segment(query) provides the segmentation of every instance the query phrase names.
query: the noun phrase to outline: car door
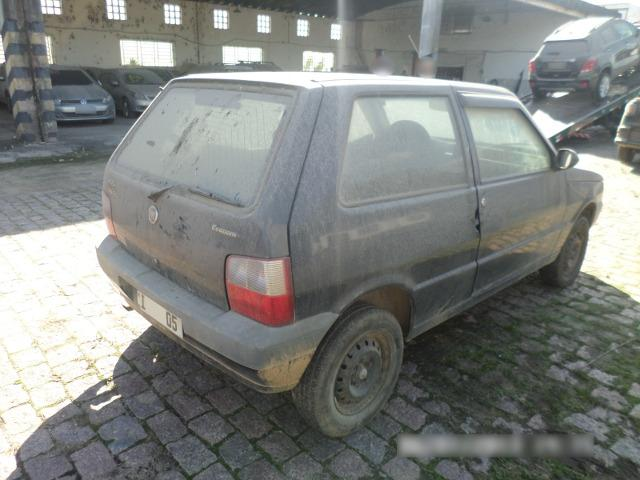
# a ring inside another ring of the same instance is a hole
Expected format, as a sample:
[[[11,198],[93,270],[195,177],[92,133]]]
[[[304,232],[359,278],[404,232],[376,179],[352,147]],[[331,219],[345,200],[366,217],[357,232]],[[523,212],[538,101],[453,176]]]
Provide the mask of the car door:
[[[635,66],[638,62],[640,53],[639,54],[637,31],[633,26],[623,21],[617,21],[611,24],[619,39],[616,57],[616,61],[620,66],[621,69],[628,70]]]
[[[350,98],[350,89],[326,89],[316,131],[323,134],[314,136],[299,189],[290,229],[297,307],[309,304],[322,309],[317,303],[323,298],[336,298],[328,308],[339,311],[360,295],[386,286],[400,286],[413,295],[414,333],[424,330],[431,323],[446,318],[445,312],[471,296],[476,269],[476,255],[479,239],[475,218],[477,196],[465,138],[459,128],[458,112],[454,107],[451,87],[441,85],[425,88],[398,86],[383,89],[378,85],[358,87]],[[326,185],[319,180],[333,177],[335,168],[336,185]],[[317,279],[332,279],[324,293]],[[310,259],[303,264],[296,263],[296,258]],[[335,293],[330,289],[338,281]],[[314,286],[307,291],[302,285]]]
[[[552,159],[555,154],[551,146],[534,125],[530,116],[515,98],[468,95],[463,94],[462,99],[469,128],[473,140],[474,164],[478,173],[479,212],[481,236],[478,258],[478,273],[474,287],[474,295],[481,295],[503,286],[538,269],[554,259],[564,219],[566,200],[566,183],[564,173],[553,169]]]
[[[599,30],[598,34],[601,41],[601,49],[606,58],[606,62],[610,63],[613,77],[614,77],[626,70],[624,54],[624,44],[621,37],[611,23],[608,23]],[[599,67],[602,68],[606,67],[606,63]]]

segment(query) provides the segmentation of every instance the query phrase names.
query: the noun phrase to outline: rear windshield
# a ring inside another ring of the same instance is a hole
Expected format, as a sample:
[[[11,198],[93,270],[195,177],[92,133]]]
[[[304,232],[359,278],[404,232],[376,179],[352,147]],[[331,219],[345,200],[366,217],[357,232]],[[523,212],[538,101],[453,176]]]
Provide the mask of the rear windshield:
[[[185,86],[177,86],[167,91],[151,109],[127,142],[123,146],[117,162],[165,180],[167,185],[177,184],[210,194],[217,199],[234,205],[245,206],[251,204],[259,187],[280,128],[292,99],[289,95],[264,92],[257,93],[245,91]]]
[[[542,55],[560,57],[567,57],[574,58],[572,57],[587,55],[589,51],[588,43],[583,40],[579,40],[575,41],[549,42],[545,43],[542,49]]]
[[[81,70],[51,70],[50,73],[52,86],[60,86],[83,85],[89,85],[93,83],[92,79]]]

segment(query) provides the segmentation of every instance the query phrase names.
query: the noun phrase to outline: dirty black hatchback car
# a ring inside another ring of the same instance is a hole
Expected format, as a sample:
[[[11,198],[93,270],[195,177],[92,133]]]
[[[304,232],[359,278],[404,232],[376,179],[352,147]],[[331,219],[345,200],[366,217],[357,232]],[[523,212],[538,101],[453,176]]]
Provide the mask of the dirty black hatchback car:
[[[342,74],[248,73],[195,75],[171,81],[118,146],[105,171],[103,201],[109,234],[98,248],[99,263],[130,304],[150,322],[187,349],[251,387],[264,392],[292,390],[295,404],[310,423],[329,436],[343,436],[358,428],[383,407],[395,387],[405,342],[538,269],[546,283],[563,288],[577,277],[587,246],[589,229],[600,211],[602,182],[598,175],[573,168],[578,156],[570,150],[558,151],[542,136],[517,98],[502,88],[443,81]]]

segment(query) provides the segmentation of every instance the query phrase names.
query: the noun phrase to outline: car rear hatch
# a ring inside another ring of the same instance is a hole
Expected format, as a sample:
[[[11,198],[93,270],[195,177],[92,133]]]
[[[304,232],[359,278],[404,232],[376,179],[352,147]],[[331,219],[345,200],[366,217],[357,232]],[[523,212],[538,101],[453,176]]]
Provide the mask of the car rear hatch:
[[[185,80],[173,81],[135,125],[113,155],[105,172],[104,193],[111,209],[111,217],[117,238],[134,257],[186,289],[223,309],[228,309],[225,287],[225,260],[230,254],[264,258],[288,256],[287,224],[297,182],[310,136],[317,105],[308,101],[309,93],[302,89],[254,82]]]
[[[589,57],[589,43],[585,40],[571,40],[569,41],[554,41],[545,43],[540,52],[537,61],[537,75],[541,78],[558,79],[573,78],[577,77],[580,72],[582,66]]]

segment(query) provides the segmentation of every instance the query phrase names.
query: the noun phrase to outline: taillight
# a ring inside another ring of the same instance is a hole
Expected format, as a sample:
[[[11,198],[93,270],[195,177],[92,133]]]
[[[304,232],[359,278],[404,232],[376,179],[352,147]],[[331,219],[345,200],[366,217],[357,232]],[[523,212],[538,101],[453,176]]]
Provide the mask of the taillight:
[[[281,326],[294,322],[294,301],[290,261],[289,257],[267,260],[238,256],[229,256],[226,261],[225,272],[225,277],[228,299],[231,310],[270,326]]]
[[[534,59],[532,59],[531,61],[530,59],[528,66],[528,70],[530,74],[535,74],[537,70],[537,67]]]
[[[110,198],[108,196],[103,190],[102,192],[102,207],[103,213],[108,231],[110,236],[116,237],[115,227],[112,220],[112,215]]]
[[[584,63],[581,68],[581,73],[589,73],[594,71],[597,67],[597,59],[595,58],[591,58],[587,60]]]

